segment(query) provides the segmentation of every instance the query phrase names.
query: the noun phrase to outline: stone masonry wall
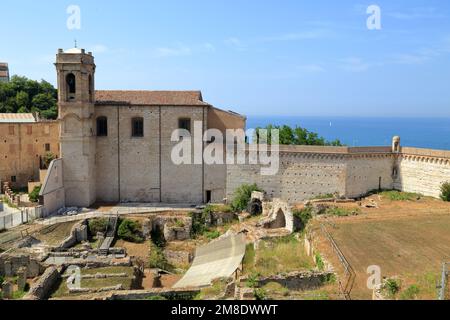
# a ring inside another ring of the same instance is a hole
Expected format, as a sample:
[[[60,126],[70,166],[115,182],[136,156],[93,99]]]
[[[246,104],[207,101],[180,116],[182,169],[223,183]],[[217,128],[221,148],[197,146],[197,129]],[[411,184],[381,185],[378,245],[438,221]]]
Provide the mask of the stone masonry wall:
[[[381,188],[389,189],[393,187],[393,178],[392,174],[395,162],[395,158],[392,153],[388,153],[386,148],[358,148],[302,147],[285,147],[280,151],[280,168],[277,175],[269,176],[260,175],[260,165],[230,165],[227,169],[227,198],[232,200],[234,190],[244,183],[255,183],[266,192],[270,198],[280,198],[291,203],[300,202],[320,195],[331,194],[337,194],[341,196],[352,197],[360,196],[371,190]]]
[[[395,182],[395,188],[404,191],[418,193],[428,196],[436,197],[440,197],[440,188],[441,184],[450,180],[450,151],[442,151],[422,149],[412,148],[402,148],[402,153],[398,158],[397,164],[398,168],[398,177]]]

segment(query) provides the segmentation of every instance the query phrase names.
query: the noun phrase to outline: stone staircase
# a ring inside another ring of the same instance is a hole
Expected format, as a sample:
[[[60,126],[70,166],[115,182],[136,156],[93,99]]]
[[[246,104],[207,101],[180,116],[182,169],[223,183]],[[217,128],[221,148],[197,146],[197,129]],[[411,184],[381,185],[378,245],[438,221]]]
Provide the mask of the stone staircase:
[[[105,238],[102,243],[99,249],[99,253],[102,255],[108,255],[111,245],[114,240],[115,235],[118,221],[118,216],[114,216],[116,217],[109,217],[107,227],[105,233]]]

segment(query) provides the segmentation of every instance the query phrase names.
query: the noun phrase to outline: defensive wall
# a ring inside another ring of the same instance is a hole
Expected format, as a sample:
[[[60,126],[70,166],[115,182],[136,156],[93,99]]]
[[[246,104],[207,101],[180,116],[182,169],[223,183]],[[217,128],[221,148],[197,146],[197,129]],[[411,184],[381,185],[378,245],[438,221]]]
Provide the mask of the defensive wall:
[[[320,195],[331,194],[337,194],[347,197],[356,197],[361,196],[372,190],[379,189],[396,189],[400,191],[414,192],[433,197],[439,197],[441,184],[450,180],[450,151],[444,151],[402,147],[349,147],[284,146],[280,146],[280,167],[277,174],[264,176],[260,172],[262,165],[238,164],[227,166],[226,197],[231,199],[236,188],[245,183],[255,183],[267,193],[269,197],[281,198],[291,203],[300,202]]]

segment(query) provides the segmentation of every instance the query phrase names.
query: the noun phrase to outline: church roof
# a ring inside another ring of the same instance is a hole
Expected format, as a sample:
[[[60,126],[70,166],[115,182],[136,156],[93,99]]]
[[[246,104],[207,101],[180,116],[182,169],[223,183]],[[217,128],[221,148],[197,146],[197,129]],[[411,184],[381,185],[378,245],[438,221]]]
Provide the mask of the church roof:
[[[32,123],[36,122],[36,120],[33,114],[31,113],[0,113],[0,123]]]
[[[116,105],[120,104],[166,106],[206,106],[210,104],[203,101],[202,95],[200,91],[113,91],[98,90],[96,93],[96,103],[106,105]]]

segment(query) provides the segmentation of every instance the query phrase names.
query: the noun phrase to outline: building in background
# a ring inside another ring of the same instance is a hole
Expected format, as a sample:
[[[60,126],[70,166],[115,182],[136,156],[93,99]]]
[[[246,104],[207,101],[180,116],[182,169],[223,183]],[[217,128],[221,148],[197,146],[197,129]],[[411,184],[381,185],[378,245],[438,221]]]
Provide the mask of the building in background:
[[[0,62],[0,82],[9,82],[10,79],[9,74],[9,68],[7,63],[4,63]]]
[[[0,113],[0,181],[3,186],[3,182],[9,182],[13,188],[24,188],[28,186],[28,182],[38,182],[41,180],[40,173],[40,169],[46,168],[46,158],[52,154],[55,158],[59,156],[59,123],[55,121],[41,120],[36,116],[30,113],[20,114]]]
[[[188,165],[175,165],[171,159],[171,152],[177,143],[171,140],[173,132],[178,129],[193,130],[197,122],[204,126],[200,128],[203,135],[207,129],[216,129],[223,132],[227,129],[245,129],[246,118],[236,113],[218,109],[204,101],[200,91],[95,91],[95,70],[94,57],[91,53],[79,48],[75,48],[65,51],[60,49],[57,55],[56,68],[57,72],[61,154],[63,165],[65,200],[67,206],[87,207],[95,202],[190,203],[216,202],[222,201],[225,195],[226,165],[208,165],[204,163]],[[202,146],[202,154],[206,146],[205,142]]]

